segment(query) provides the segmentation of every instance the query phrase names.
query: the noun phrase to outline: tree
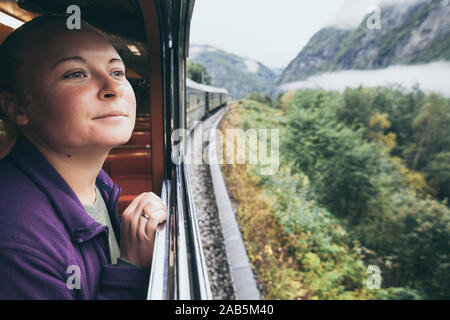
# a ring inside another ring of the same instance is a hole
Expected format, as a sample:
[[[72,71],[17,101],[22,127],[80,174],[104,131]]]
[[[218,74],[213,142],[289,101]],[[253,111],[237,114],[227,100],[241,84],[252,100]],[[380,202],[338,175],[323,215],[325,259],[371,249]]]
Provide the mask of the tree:
[[[449,274],[450,212],[445,201],[441,203],[431,198],[425,180],[444,197],[450,193],[450,100],[433,94],[424,98],[420,93],[406,94],[402,91],[387,88],[367,89],[347,89],[343,100],[331,93],[315,90],[303,90],[291,94],[286,102],[286,120],[287,128],[282,147],[283,165],[290,165],[297,174],[306,174],[313,190],[307,195],[323,204],[334,215],[344,220],[352,238],[361,242],[365,263],[382,266],[383,271],[383,286],[394,286],[387,297],[446,299],[450,297]],[[402,137],[401,142],[410,165],[415,163],[416,172],[408,169],[398,157],[392,157],[389,152],[396,149],[397,135]]]
[[[257,92],[254,92],[250,94],[247,99],[253,100],[267,105],[270,106],[273,104],[270,95],[267,94],[265,95],[262,94]]]
[[[427,166],[433,157],[438,153],[446,150],[450,152],[450,103],[439,95],[431,94],[428,98],[419,115],[415,118],[413,123],[414,133],[414,142],[406,152],[407,161],[412,170],[420,170]]]
[[[339,121],[341,121],[347,125],[352,125],[357,128],[367,126],[368,122],[375,111],[373,107],[374,103],[374,95],[372,91],[368,88],[367,88],[361,86],[355,89],[348,88],[344,91],[343,96],[344,103],[340,105],[337,109],[337,117]]]
[[[392,227],[391,235],[386,236],[392,238],[392,245],[384,248],[378,253],[391,257],[391,266],[385,273],[385,280],[395,286],[406,286],[418,289],[431,299],[450,299],[450,275],[448,271],[450,260],[448,253],[448,248],[450,241],[450,211],[445,205],[430,199],[419,199],[409,192],[403,190],[394,196],[397,206]]]
[[[433,188],[438,191],[438,197],[442,199],[446,198],[450,198],[450,151],[445,151],[436,154],[430,161],[427,165],[423,170],[426,178],[429,182],[429,185]]]
[[[362,128],[355,131],[335,121],[334,110],[324,105],[320,108],[315,107],[301,110],[291,114],[288,125],[287,135],[283,149],[286,153],[286,157],[292,161],[295,169],[308,175],[320,200],[332,212],[343,218],[347,219],[353,224],[357,224],[363,214],[367,214],[370,210],[369,199],[376,197],[377,189],[374,184],[372,177],[377,175],[380,168],[378,157],[380,153],[375,145],[364,140]],[[317,95],[318,100],[327,98]],[[313,102],[310,106],[316,106]]]
[[[212,78],[211,77],[204,66],[198,63],[193,62],[192,60],[188,59],[187,62],[187,67],[186,74],[187,78],[199,83],[210,85],[211,83]]]

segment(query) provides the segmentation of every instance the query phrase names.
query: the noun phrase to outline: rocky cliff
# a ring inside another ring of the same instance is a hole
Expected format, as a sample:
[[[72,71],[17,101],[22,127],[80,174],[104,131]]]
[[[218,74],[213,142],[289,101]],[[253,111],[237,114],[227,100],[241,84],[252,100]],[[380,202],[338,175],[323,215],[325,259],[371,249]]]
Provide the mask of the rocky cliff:
[[[335,27],[323,28],[315,34],[297,56],[287,67],[278,79],[277,84],[287,83],[306,79],[310,75],[331,71],[357,69],[378,69],[397,64],[415,64],[441,60],[450,60],[450,0],[424,0],[412,2],[408,5],[403,4],[380,6],[381,29],[369,29],[366,22],[373,14],[367,15],[355,30],[346,30]]]

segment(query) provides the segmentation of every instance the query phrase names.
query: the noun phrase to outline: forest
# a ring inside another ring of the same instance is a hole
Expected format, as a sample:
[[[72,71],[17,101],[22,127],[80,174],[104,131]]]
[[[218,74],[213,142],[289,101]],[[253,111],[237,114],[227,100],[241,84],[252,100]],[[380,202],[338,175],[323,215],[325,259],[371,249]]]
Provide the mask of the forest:
[[[258,283],[266,298],[281,299],[450,299],[449,255],[450,241],[450,211],[448,205],[450,190],[450,100],[434,93],[426,94],[417,87],[410,89],[392,86],[373,88],[347,88],[344,92],[305,89],[280,95],[274,102],[269,96],[254,94],[232,106],[221,126],[221,131],[231,127],[280,129],[280,170],[275,175],[260,175],[257,165],[222,165],[231,197],[239,204],[237,211],[251,262],[258,277]],[[373,270],[379,271],[378,287],[371,285]]]

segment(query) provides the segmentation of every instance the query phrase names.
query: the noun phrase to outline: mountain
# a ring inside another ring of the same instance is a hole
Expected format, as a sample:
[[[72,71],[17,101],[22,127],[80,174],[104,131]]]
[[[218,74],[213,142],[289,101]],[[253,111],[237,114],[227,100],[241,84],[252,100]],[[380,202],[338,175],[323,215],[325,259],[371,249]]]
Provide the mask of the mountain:
[[[342,70],[381,69],[391,65],[402,64],[421,64],[439,60],[450,60],[450,0],[423,0],[411,2],[407,5],[403,2],[396,4],[385,5],[380,7],[381,19],[381,29],[369,29],[366,22],[370,15],[367,15],[356,29],[351,30],[332,27],[323,28],[315,34],[297,56],[286,68],[276,82],[278,85],[303,80],[312,75],[326,72]]]
[[[211,85],[213,86],[226,88],[234,99],[239,99],[248,96],[251,92],[256,92],[264,94],[271,90],[276,79],[274,72],[259,62],[252,59],[242,57],[208,45],[191,45],[189,54],[192,61],[199,63],[205,66],[212,79]]]
[[[275,75],[277,79],[281,74],[282,74],[285,68],[286,67],[274,67],[276,68],[271,68],[271,69]]]

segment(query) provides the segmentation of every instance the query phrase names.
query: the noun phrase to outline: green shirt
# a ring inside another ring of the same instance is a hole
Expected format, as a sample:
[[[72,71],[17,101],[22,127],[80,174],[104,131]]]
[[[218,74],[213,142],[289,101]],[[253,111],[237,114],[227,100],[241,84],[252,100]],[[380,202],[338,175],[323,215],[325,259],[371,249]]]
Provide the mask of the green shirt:
[[[97,222],[103,225],[108,227],[109,233],[109,244],[111,256],[111,261],[113,264],[117,264],[117,261],[120,256],[120,249],[114,233],[113,228],[111,223],[106,205],[102,196],[98,188],[95,186],[96,192],[96,198],[95,202],[93,206],[87,205],[83,205],[88,214]]]

